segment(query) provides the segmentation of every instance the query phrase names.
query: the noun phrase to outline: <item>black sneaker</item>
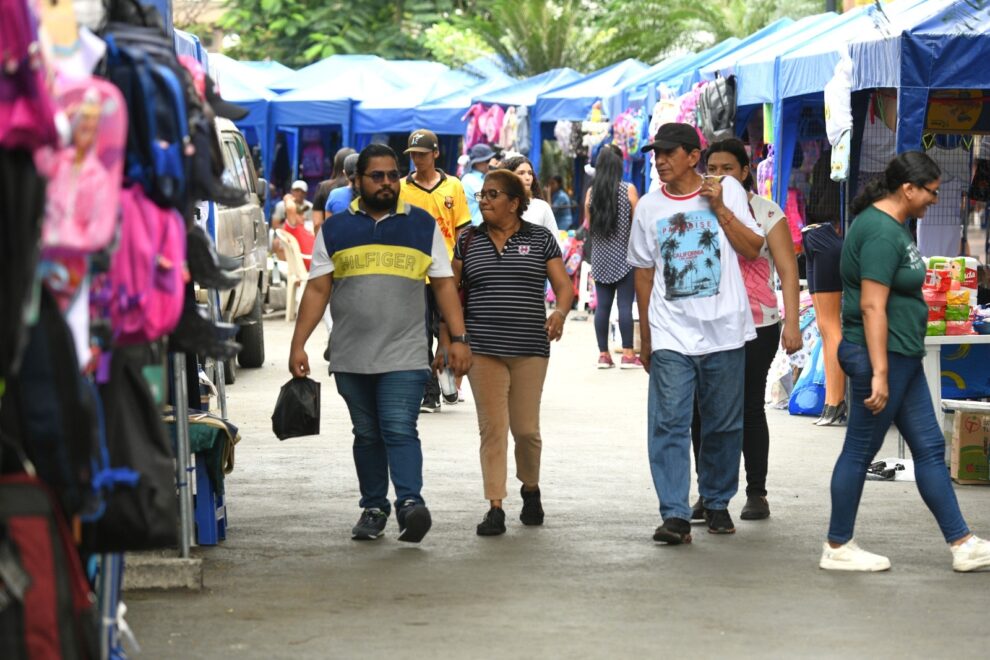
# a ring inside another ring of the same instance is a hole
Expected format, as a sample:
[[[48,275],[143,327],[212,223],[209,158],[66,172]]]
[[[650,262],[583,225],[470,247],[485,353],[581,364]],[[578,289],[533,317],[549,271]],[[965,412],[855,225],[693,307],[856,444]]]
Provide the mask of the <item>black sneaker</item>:
[[[700,495],[699,496],[695,503],[693,504],[692,508],[691,521],[700,521],[705,519],[704,514],[704,508],[702,499]]]
[[[431,527],[432,523],[430,512],[426,506],[413,500],[406,500],[397,511],[397,519],[400,533],[397,540],[412,543],[418,543],[423,539]]]
[[[770,517],[770,510],[766,496],[747,496],[746,503],[741,511],[740,518],[744,520],[761,520]]]
[[[388,514],[378,508],[367,508],[363,512],[358,522],[352,529],[352,539],[357,540],[373,540],[379,538],[384,532],[388,518]]]
[[[665,543],[670,545],[690,544],[692,540],[690,522],[679,518],[669,518],[663,522],[661,526],[657,527],[653,536],[653,540],[658,543]]]
[[[705,519],[707,523],[709,533],[714,534],[731,534],[735,533],[734,525],[730,515],[727,510],[723,509],[716,510],[710,509],[705,509]]]
[[[543,524],[544,520],[544,513],[541,503],[541,494],[539,488],[534,491],[526,491],[523,487],[520,492],[523,502],[522,510],[519,517],[521,522],[525,525],[537,526]]]
[[[441,404],[438,396],[436,397],[432,396],[428,396],[423,399],[419,410],[424,413],[438,413],[441,409]]]
[[[505,513],[501,508],[491,507],[485,516],[482,522],[477,525],[476,531],[478,536],[496,536],[506,533],[505,518]]]

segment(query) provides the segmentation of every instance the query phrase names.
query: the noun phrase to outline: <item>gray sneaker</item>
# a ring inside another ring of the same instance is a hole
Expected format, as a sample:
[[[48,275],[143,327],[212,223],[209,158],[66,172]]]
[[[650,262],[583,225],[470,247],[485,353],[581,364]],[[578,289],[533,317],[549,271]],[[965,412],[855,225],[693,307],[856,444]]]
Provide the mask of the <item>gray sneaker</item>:
[[[358,522],[352,529],[352,540],[373,540],[379,538],[384,532],[388,518],[388,514],[378,508],[367,508],[363,512]]]

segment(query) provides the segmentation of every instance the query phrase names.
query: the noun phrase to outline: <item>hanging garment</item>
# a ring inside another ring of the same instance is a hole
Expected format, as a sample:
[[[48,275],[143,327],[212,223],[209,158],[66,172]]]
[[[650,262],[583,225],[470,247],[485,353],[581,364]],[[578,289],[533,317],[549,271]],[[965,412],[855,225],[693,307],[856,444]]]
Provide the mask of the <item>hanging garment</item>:
[[[478,119],[478,126],[483,137],[483,141],[490,145],[494,144],[498,144],[505,112],[501,106],[494,104],[485,112],[480,115]]]
[[[773,177],[775,158],[775,150],[773,145],[767,145],[767,157],[757,165],[757,194],[772,200]]]
[[[571,138],[572,134],[572,122],[568,120],[560,120],[556,122],[554,129],[554,135],[557,142],[560,147],[563,156],[567,158],[573,158],[575,154],[572,148]]]
[[[497,145],[504,150],[518,151],[518,119],[516,107],[509,107],[505,112]]]
[[[516,112],[518,121],[517,130],[517,149],[521,154],[525,155],[529,154],[531,147],[531,142],[530,119],[527,106],[516,106]]]
[[[851,96],[852,61],[846,56],[836,64],[833,77],[824,87],[826,135],[833,148],[831,155],[831,176],[833,181],[845,181],[848,177],[852,123]]]
[[[470,107],[466,113],[462,116],[461,121],[468,121],[465,134],[464,145],[465,151],[470,149],[471,147],[484,141],[483,135],[479,125],[479,117],[485,113],[484,105],[480,103],[476,103]]]

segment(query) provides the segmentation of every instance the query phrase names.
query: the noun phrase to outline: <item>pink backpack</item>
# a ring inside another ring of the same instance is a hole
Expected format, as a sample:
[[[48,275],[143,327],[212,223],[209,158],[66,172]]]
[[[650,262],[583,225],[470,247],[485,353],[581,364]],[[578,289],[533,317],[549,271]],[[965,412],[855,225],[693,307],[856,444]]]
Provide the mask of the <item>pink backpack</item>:
[[[44,145],[55,145],[58,139],[55,121],[55,106],[45,83],[45,69],[37,33],[38,21],[32,9],[34,5],[24,0],[0,0],[0,72],[0,148],[33,150]]]
[[[176,326],[181,315],[185,291],[183,269],[186,253],[186,232],[182,217],[173,209],[162,209],[148,199],[140,186],[135,185],[122,190],[120,195],[121,225],[119,245],[112,258],[109,274],[111,323],[116,343],[123,345],[153,341],[171,332]]]

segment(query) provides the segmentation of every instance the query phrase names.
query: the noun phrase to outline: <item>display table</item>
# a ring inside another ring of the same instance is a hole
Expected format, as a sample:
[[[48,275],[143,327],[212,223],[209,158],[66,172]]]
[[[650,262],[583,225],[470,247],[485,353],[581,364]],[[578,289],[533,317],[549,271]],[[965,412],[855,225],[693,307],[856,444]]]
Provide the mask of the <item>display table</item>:
[[[926,379],[936,414],[940,416],[942,408],[941,385],[941,348],[945,345],[990,344],[990,335],[963,335],[959,336],[925,336],[926,355],[923,362]]]
[[[926,355],[923,360],[923,366],[928,387],[936,414],[941,426],[943,415],[943,403],[941,393],[941,352],[942,346],[985,344],[990,344],[990,335],[962,335],[958,336],[925,336]],[[898,456],[903,458],[905,454],[903,437],[898,433]],[[948,461],[948,442],[946,450]]]

